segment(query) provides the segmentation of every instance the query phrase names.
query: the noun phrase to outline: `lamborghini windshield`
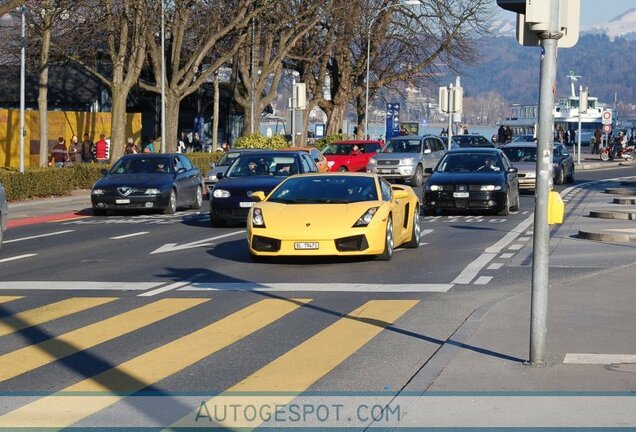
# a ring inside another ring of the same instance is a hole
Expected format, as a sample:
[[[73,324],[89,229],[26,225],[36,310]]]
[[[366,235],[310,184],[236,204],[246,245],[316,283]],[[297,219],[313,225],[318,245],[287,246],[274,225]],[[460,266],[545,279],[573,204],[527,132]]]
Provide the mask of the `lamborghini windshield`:
[[[291,178],[282,183],[272,194],[267,201],[289,204],[346,204],[364,201],[377,201],[378,197],[375,179],[371,177],[333,176],[307,176]]]

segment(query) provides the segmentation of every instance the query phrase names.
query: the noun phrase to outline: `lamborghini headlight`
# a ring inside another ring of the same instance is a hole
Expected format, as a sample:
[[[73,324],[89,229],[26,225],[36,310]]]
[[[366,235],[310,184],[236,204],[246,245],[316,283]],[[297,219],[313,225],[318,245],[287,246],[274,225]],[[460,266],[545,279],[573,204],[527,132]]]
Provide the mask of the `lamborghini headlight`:
[[[366,227],[371,222],[379,207],[375,207],[368,209],[357,221],[353,226],[356,227]]]
[[[499,185],[481,185],[480,190],[481,191],[496,191],[501,190],[502,187]]]
[[[262,210],[259,208],[255,208],[253,209],[252,218],[252,226],[255,227],[259,227],[264,228],[265,226]]]

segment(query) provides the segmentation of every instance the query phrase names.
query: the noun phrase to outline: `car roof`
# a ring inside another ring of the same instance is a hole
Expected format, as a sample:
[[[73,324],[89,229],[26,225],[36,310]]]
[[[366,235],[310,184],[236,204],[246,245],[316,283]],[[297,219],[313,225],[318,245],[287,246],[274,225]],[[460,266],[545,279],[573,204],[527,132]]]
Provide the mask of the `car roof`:
[[[380,144],[382,143],[378,140],[343,140],[339,141],[335,141],[330,144],[339,145],[345,145],[370,144]]]
[[[502,153],[500,152],[502,151],[497,148],[487,147],[469,147],[465,148],[455,148],[448,151],[447,150],[447,154],[462,153]]]
[[[513,143],[509,143],[499,147],[503,149],[508,148],[536,148],[538,143],[534,142],[515,142]],[[564,144],[557,142],[553,142],[553,146],[562,145]]]
[[[288,178],[300,177],[304,178],[309,177],[317,177],[321,178],[326,177],[338,177],[342,176],[355,177],[380,178],[377,174],[361,172],[329,172],[323,173],[311,172],[313,173],[296,174]]]
[[[453,135],[452,138],[458,137],[456,138],[467,137],[483,137],[487,139],[484,135],[480,134],[472,133],[468,133],[470,134],[461,134]]]

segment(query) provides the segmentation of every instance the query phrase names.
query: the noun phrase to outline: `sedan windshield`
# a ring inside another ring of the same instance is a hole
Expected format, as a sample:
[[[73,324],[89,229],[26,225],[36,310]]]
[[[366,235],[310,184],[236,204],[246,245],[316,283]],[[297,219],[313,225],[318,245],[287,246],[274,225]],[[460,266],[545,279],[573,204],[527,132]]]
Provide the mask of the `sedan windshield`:
[[[230,153],[225,154],[218,163],[217,167],[218,166],[227,166],[231,165],[234,160],[240,156],[240,153],[234,152],[235,153],[230,152]]]
[[[355,144],[329,144],[323,151],[323,155],[350,155]]]
[[[126,174],[149,173],[169,173],[174,172],[170,164],[170,160],[168,157],[134,158],[123,157],[112,168],[110,174]]]
[[[332,203],[345,204],[364,201],[378,201],[378,195],[375,180],[370,177],[332,176],[301,176],[284,181],[272,194],[267,201],[289,204],[315,204]]]
[[[472,172],[489,173],[501,171],[502,164],[497,155],[493,153],[487,153],[482,152],[478,153],[448,153],[441,159],[436,168],[436,172]]]
[[[395,139],[388,142],[382,150],[381,153],[421,153],[422,144],[420,140]]]
[[[500,148],[506,155],[511,162],[537,162],[537,151],[536,147],[504,147]]]
[[[228,170],[227,177],[267,176],[288,176],[300,173],[297,159],[293,156],[253,155],[242,155],[238,157]]]

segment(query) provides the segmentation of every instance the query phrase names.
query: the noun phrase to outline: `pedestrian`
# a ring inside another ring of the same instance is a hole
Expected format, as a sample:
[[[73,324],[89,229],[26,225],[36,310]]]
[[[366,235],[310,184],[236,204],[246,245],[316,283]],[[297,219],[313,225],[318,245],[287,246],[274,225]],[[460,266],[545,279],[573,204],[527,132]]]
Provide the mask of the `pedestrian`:
[[[59,136],[57,144],[53,146],[50,156],[50,166],[54,165],[57,168],[62,168],[66,165],[64,164],[69,161],[69,155],[66,146],[65,139]]]
[[[569,137],[570,139],[570,143],[573,147],[575,145],[576,141],[576,133],[575,129],[570,129]]]
[[[509,125],[505,127],[504,135],[505,133],[504,143],[508,143],[512,141],[513,137],[513,132]]]
[[[106,134],[102,133],[99,140],[95,143],[94,147],[93,156],[94,160],[99,163],[109,163],[110,157],[110,146],[109,142],[105,139],[105,135]]]
[[[90,140],[88,132],[83,135],[82,146],[82,157],[83,161],[87,163],[93,161],[94,143]]]
[[[202,150],[202,145],[200,141],[199,133],[198,132],[194,132],[193,138],[191,144],[193,153],[194,152],[201,152]]]
[[[500,125],[497,132],[497,142],[501,144],[504,144],[505,142],[505,129],[503,125]]]
[[[154,146],[153,141],[149,141],[145,146],[143,149],[143,153],[155,153],[156,151]]]
[[[563,126],[561,125],[559,125],[557,129],[557,141],[562,144],[564,143],[564,133]]]
[[[190,149],[191,145],[191,143],[186,132],[182,130],[180,136],[180,141],[183,142],[183,148],[186,149],[182,152],[184,153]]]
[[[81,163],[83,159],[82,158],[82,144],[78,142],[78,137],[74,134],[71,139],[71,142],[69,146],[69,150],[68,150],[71,163]]]
[[[563,144],[565,145],[569,145],[569,134],[568,130],[564,130],[563,135]]]
[[[464,126],[463,130],[463,134],[469,134],[469,131],[467,126]]]
[[[134,139],[130,136],[127,140],[127,143],[125,147],[124,154],[136,154],[140,153],[140,150],[138,146],[134,143]]]
[[[594,133],[593,144],[592,154],[599,154],[600,152],[600,145],[602,141],[602,133],[600,127],[597,127]]]

